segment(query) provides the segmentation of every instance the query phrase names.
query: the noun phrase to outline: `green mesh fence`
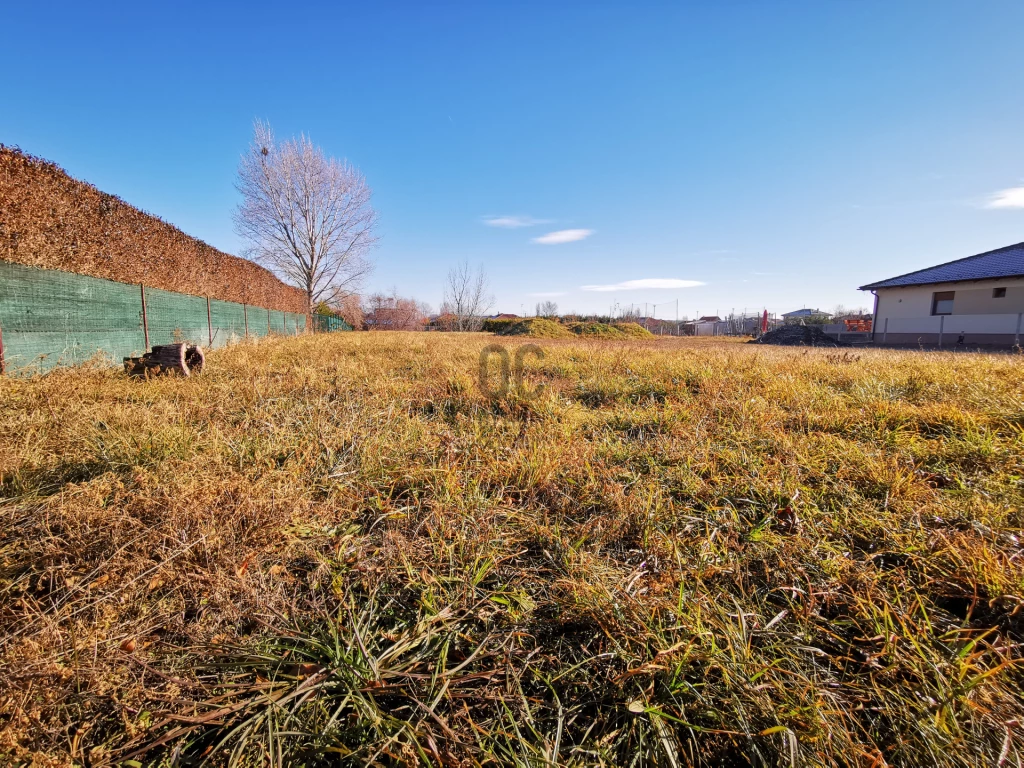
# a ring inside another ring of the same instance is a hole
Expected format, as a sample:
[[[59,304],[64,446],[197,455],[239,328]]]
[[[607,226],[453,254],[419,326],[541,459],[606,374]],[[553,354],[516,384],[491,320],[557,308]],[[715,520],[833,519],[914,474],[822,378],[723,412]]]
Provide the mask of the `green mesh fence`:
[[[348,323],[344,319],[335,316],[314,314],[312,317],[312,326],[315,332],[351,331],[355,329]]]
[[[30,373],[64,365],[74,365],[94,358],[118,365],[123,357],[141,355],[145,350],[145,332],[143,324],[143,288],[66,272],[38,269],[0,261],[0,324],[4,367],[8,373]],[[145,314],[150,346],[185,341],[207,348],[227,346],[249,336],[259,336],[302,333],[307,328],[305,315],[210,299],[146,287],[145,292]]]
[[[286,333],[284,313],[279,311],[268,310],[270,315],[270,333],[282,334]]]
[[[213,347],[217,348],[232,344],[245,337],[246,333],[246,309],[243,305],[219,300],[211,300],[210,305],[213,330]]]
[[[207,302],[205,298],[155,289],[147,287],[145,291],[150,345],[160,345],[181,342],[188,342],[205,347],[208,343],[209,328],[207,320]]]
[[[116,356],[142,352],[145,345],[141,314],[141,293],[139,287],[63,272],[36,269],[0,262],[0,331],[3,335],[4,364],[8,371],[26,368],[45,370],[56,366],[81,363],[98,354],[106,354],[116,361]]]

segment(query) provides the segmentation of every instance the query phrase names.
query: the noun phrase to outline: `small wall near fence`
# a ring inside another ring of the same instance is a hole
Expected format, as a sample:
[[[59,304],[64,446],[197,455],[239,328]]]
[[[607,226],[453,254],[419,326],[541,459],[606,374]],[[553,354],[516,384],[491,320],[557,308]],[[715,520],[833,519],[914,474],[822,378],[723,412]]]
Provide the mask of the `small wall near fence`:
[[[28,373],[48,370],[58,365],[75,365],[101,354],[117,365],[123,357],[142,354],[148,346],[187,341],[209,348],[222,347],[247,337],[304,333],[307,319],[305,315],[113,281],[61,271],[34,268],[0,261],[0,358],[6,373]]]

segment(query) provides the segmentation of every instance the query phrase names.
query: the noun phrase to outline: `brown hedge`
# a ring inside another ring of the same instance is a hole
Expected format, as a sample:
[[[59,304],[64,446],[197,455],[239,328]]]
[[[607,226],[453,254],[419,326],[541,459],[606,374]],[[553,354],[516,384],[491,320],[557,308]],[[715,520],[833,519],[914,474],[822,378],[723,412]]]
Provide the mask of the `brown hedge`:
[[[24,153],[18,149],[0,145],[0,259],[25,265],[78,273],[128,283],[141,283],[153,287],[292,312],[307,312],[305,293],[280,281],[271,272],[245,259],[226,254],[168,224],[87,183],[74,179],[54,163]]]

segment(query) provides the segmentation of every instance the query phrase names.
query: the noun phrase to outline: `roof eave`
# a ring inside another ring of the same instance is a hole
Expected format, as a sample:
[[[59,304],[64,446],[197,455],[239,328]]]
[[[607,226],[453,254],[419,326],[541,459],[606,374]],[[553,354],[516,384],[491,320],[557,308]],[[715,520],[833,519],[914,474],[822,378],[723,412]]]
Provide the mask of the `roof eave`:
[[[940,285],[954,283],[994,281],[1013,279],[1024,278],[1024,273],[1017,274],[1011,274],[987,277],[971,278],[965,278],[946,280],[935,280],[923,282],[907,283],[892,285],[886,285],[887,281],[865,285],[858,288],[858,290],[876,290],[882,288],[893,288],[916,287],[931,285]]]

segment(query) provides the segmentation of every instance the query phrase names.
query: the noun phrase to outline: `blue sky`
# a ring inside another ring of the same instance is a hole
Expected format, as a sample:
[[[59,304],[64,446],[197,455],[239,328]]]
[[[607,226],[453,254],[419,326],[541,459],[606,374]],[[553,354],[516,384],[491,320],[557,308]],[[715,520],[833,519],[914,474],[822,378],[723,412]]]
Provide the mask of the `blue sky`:
[[[1024,190],[1024,146],[1024,62],[1019,54],[1024,2],[711,0],[686,3],[203,3],[15,3],[5,8],[0,63],[0,142],[23,148],[231,253],[242,247],[232,228],[235,168],[257,117],[267,119],[280,137],[305,131],[330,154],[346,157],[367,175],[381,219],[375,269],[367,288],[392,289],[438,306],[446,269],[463,260],[485,264],[501,311],[518,312],[550,294],[563,310],[598,311],[614,303],[664,302],[658,316],[688,315],[738,310],[871,305],[858,284],[1024,240]],[[693,281],[703,284],[684,288],[581,289],[647,280]]]

